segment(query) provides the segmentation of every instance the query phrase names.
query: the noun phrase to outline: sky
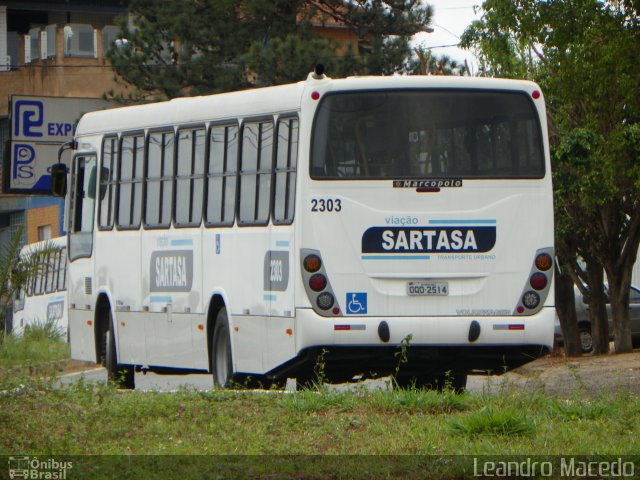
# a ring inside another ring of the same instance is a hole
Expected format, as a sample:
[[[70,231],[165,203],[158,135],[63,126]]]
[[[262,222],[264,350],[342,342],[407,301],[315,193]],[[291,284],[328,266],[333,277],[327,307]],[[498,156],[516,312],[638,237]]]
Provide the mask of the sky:
[[[477,61],[471,52],[454,46],[460,42],[459,38],[470,23],[474,20],[480,18],[480,6],[483,0],[425,0],[425,2],[432,5],[434,10],[431,26],[435,31],[431,33],[418,35],[414,41],[417,46],[428,48],[437,56],[446,55],[461,63],[466,59],[472,71],[477,70]]]

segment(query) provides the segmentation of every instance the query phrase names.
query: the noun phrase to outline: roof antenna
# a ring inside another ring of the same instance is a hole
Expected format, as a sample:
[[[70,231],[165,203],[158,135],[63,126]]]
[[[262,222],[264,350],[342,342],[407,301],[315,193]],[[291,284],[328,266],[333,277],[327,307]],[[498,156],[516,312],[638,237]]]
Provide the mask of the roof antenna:
[[[325,70],[325,68],[323,64],[316,64],[313,71],[312,76],[314,79],[319,80],[326,78],[324,74]]]

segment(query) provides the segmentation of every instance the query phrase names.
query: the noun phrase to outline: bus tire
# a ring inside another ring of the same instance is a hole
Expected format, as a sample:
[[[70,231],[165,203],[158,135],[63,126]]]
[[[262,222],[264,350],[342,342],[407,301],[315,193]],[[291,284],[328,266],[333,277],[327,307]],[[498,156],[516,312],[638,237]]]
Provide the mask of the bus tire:
[[[109,328],[105,333],[105,344],[106,348],[105,365],[107,372],[108,380],[116,384],[119,389],[135,389],[135,376],[134,367],[130,365],[122,365],[117,362],[117,354],[113,326],[113,322],[111,318],[111,314],[109,314]]]
[[[214,328],[211,349],[211,364],[214,386],[218,388],[230,388],[235,381],[233,368],[230,335],[227,312],[226,308],[222,308],[217,315],[216,322]]]

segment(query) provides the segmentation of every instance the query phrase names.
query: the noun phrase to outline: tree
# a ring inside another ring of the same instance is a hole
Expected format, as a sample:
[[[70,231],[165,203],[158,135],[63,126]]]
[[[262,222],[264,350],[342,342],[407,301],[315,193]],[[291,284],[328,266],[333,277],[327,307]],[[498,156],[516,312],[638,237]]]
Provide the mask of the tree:
[[[601,2],[594,0],[486,0],[483,5],[485,14],[464,33],[463,44],[477,48],[482,59],[483,73],[534,79],[539,82],[546,93],[553,155],[556,213],[559,234],[568,236],[558,242],[563,265],[576,265],[575,256],[579,255],[588,261],[588,287],[591,298],[598,298],[602,288],[602,275],[592,270],[605,270],[609,284],[608,291],[613,314],[616,352],[621,353],[631,350],[628,305],[630,279],[640,240],[640,166],[638,161],[640,150],[640,98],[636,93],[640,75],[640,40],[638,2],[633,0]],[[576,277],[586,272],[575,271]]]
[[[414,52],[417,58],[413,68],[413,73],[424,75],[464,75],[469,73],[466,65],[459,63],[445,55],[438,57],[433,55],[429,50],[422,48],[415,48]]]
[[[221,92],[257,86],[303,80],[317,63],[324,63],[333,76],[352,74],[387,74],[406,71],[410,68],[411,49],[408,41],[414,34],[425,29],[431,19],[432,9],[417,0],[390,0],[386,1],[352,0],[167,0],[160,2],[149,0],[131,0],[129,10],[133,20],[130,26],[125,19],[120,20],[121,37],[107,53],[119,81],[132,88],[123,100],[134,101]],[[339,48],[336,41],[321,35],[317,27],[338,24],[355,33],[358,42],[340,55],[335,54]]]

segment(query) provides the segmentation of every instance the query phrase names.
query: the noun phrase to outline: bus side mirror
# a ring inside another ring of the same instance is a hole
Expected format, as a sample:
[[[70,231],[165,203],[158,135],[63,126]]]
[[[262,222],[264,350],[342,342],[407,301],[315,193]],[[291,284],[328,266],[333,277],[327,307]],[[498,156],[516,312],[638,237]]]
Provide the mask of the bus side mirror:
[[[64,163],[60,163],[52,165],[51,170],[51,191],[54,196],[63,197],[67,194],[67,167]]]

